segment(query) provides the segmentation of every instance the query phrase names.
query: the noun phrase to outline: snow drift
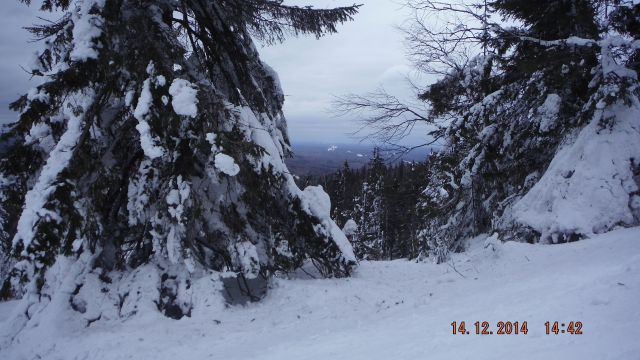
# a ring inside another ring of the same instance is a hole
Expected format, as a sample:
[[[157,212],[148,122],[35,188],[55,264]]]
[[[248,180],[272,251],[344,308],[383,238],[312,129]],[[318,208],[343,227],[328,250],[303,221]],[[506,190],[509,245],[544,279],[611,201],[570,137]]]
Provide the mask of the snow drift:
[[[607,110],[613,113],[615,120],[610,128],[600,125],[604,110],[599,110],[591,123],[578,132],[574,139],[566,142],[557,153],[546,172],[528,193],[513,206],[513,221],[528,226],[540,233],[542,241],[557,242],[565,234],[576,234],[582,236],[588,236],[610,230],[618,225],[629,226],[636,224],[640,221],[639,183],[640,159],[640,108],[635,103],[632,107],[617,105]]]

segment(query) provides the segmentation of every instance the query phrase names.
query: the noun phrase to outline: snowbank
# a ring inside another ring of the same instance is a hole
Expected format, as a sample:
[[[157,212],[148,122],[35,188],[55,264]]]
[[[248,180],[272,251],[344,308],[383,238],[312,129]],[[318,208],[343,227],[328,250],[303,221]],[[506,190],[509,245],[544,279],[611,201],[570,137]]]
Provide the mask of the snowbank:
[[[40,326],[24,329],[10,345],[3,346],[0,351],[5,359],[150,359],[301,359],[371,360],[462,359],[596,359],[625,360],[637,358],[640,347],[637,337],[640,318],[637,301],[640,296],[640,228],[631,228],[596,236],[592,239],[550,247],[512,242],[505,243],[492,239],[485,247],[481,238],[473,242],[467,253],[453,254],[451,262],[439,265],[404,261],[362,262],[353,278],[276,280],[270,293],[262,302],[240,307],[223,307],[218,296],[204,295],[218,293],[207,278],[192,285],[197,312],[176,322],[158,314],[150,300],[141,310],[144,315],[125,320],[99,321],[88,326],[62,314]],[[498,321],[528,321],[527,335],[452,335],[452,321],[466,321],[468,329],[474,331],[474,321],[488,321],[494,331]],[[143,269],[132,275],[122,312],[130,312],[138,294],[149,297],[159,279]],[[582,321],[583,335],[545,334],[545,321]],[[11,309],[21,310],[14,302],[0,304],[0,322]],[[70,298],[59,293],[62,302]],[[8,325],[2,321],[0,330]]]
[[[631,225],[635,223],[631,198],[633,192],[638,191],[638,185],[634,179],[633,166],[637,166],[640,159],[640,110],[637,106],[629,107],[619,105],[610,109],[611,113],[603,116],[615,114],[616,119],[611,129],[601,127],[599,120],[601,114],[597,114],[589,125],[582,129],[573,142],[560,149],[545,173],[535,186],[519,201],[514,205],[513,215],[516,222],[529,226],[542,234],[541,241],[554,241],[557,234],[574,234],[589,235],[606,231],[617,225]]]

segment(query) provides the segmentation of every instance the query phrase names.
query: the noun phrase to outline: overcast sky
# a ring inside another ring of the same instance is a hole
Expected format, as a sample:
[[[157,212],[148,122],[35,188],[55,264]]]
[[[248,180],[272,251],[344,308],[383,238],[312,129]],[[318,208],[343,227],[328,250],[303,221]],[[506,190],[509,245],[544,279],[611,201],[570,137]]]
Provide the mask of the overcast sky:
[[[0,5],[0,11],[3,15],[0,25],[0,122],[5,123],[15,120],[17,115],[8,109],[8,104],[17,99],[21,93],[25,93],[32,85],[29,84],[29,77],[19,66],[26,64],[31,55],[39,46],[33,43],[28,43],[30,36],[22,27],[29,25],[35,20],[36,12],[32,9],[20,3],[16,0],[3,0]]]
[[[400,0],[359,0],[364,5],[354,21],[340,26],[338,34],[327,36],[317,40],[313,37],[292,38],[282,44],[266,47],[258,44],[262,58],[278,72],[286,95],[285,109],[291,137],[294,142],[307,141],[328,143],[353,141],[349,134],[359,128],[354,119],[336,118],[329,112],[333,96],[354,93],[361,94],[372,91],[381,86],[390,91],[405,97],[411,96],[404,78],[412,72],[405,55],[402,35],[394,28],[406,19],[408,11],[399,4]],[[0,121],[6,122],[14,119],[17,115],[8,110],[7,105],[34,84],[29,83],[28,75],[21,70],[20,65],[25,65],[38,45],[29,42],[29,34],[21,28],[37,20],[36,1],[30,8],[14,0],[1,0],[0,10],[4,16],[0,29]],[[288,4],[305,5],[311,4],[318,8],[351,5],[355,1],[345,0],[288,0]],[[412,142],[420,141],[420,135],[416,133]]]

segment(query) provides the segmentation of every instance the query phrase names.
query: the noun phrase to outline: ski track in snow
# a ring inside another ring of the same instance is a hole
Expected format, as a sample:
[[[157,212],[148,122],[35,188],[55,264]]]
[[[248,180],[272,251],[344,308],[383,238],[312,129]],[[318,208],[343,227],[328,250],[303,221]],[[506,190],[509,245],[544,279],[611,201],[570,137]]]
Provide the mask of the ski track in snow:
[[[363,262],[351,279],[277,279],[267,297],[261,302],[242,307],[225,308],[220,304],[199,311],[193,317],[175,321],[159,315],[135,317],[125,321],[97,322],[88,328],[59,324],[59,329],[25,329],[8,349],[0,349],[2,359],[223,359],[227,360],[254,359],[349,359],[551,359],[639,359],[640,307],[640,228],[618,230],[586,240],[562,245],[530,245],[521,243],[474,240],[466,253],[456,254],[449,264],[414,263],[407,261]],[[466,321],[468,330],[474,330],[474,321],[489,321],[494,331],[497,321],[528,321],[528,335],[452,335],[452,321]],[[582,321],[584,335],[545,335],[545,321]],[[0,303],[0,327],[5,322],[15,302]]]

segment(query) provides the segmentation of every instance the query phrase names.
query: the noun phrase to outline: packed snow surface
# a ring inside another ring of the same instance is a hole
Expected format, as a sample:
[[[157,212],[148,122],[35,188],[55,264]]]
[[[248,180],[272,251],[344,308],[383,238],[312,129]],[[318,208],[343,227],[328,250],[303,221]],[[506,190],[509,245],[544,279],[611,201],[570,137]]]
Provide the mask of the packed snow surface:
[[[71,319],[80,316],[71,310],[59,314],[54,326],[28,327],[16,336],[13,343],[0,350],[3,359],[222,359],[229,360],[252,359],[274,360],[291,359],[397,360],[438,359],[637,359],[640,352],[640,306],[640,228],[618,230],[578,242],[558,245],[535,245],[478,238],[471,242],[468,252],[454,255],[452,261],[441,265],[405,261],[363,262],[351,279],[314,279],[298,276],[291,279],[277,279],[264,301],[245,306],[225,307],[221,298],[199,289],[200,302],[191,317],[172,321],[150,310],[126,320],[98,321],[87,327]],[[467,329],[474,332],[474,321],[488,321],[494,334],[497,321],[528,321],[528,335],[452,335],[452,321],[466,321]],[[546,321],[582,321],[583,335],[545,334]],[[0,329],[9,316],[16,303],[0,303]]]

